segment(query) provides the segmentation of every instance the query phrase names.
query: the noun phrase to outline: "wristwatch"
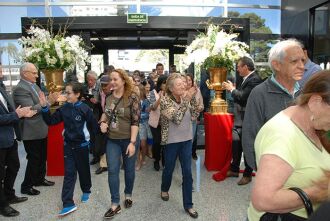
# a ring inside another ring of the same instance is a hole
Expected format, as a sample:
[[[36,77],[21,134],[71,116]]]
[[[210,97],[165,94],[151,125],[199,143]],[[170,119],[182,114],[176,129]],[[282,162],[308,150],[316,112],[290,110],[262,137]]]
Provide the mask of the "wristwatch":
[[[136,143],[136,141],[132,142],[134,141],[130,141],[131,144],[135,145]]]

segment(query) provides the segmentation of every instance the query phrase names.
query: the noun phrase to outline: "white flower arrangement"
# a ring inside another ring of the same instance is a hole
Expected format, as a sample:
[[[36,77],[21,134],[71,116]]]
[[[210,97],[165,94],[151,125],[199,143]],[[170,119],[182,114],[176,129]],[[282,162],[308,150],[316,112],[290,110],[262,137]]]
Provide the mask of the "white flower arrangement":
[[[228,71],[233,70],[235,64],[238,59],[244,56],[249,56],[247,52],[250,46],[242,42],[235,40],[239,35],[235,33],[227,33],[218,26],[211,24],[207,27],[207,32],[199,34],[192,42],[189,46],[186,47],[185,54],[184,62],[187,66],[194,62],[198,66],[202,66],[207,69],[213,67],[226,67]]]
[[[32,25],[27,31],[28,36],[20,38],[19,42],[23,47],[22,53],[22,57],[24,61],[34,63],[40,70],[49,69],[47,70],[63,69],[67,71],[72,70],[77,66],[81,70],[86,70],[86,64],[90,62],[90,57],[88,53],[84,47],[84,43],[81,37],[76,35],[64,37],[64,33],[58,33],[55,35],[51,33],[47,30]]]

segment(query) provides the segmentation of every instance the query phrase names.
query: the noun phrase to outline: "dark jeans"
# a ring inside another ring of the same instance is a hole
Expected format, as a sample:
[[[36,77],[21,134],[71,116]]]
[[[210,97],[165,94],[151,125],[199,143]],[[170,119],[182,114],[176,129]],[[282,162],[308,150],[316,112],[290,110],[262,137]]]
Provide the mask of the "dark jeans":
[[[111,199],[112,205],[119,205],[120,201],[120,195],[119,191],[120,183],[120,177],[119,177],[121,162],[120,158],[122,157],[123,161],[124,172],[125,182],[125,188],[124,192],[126,196],[131,197],[134,185],[135,175],[135,164],[137,157],[138,151],[139,153],[138,145],[136,145],[136,150],[134,155],[130,157],[126,156],[126,151],[128,146],[130,142],[130,139],[108,139],[107,142],[106,153],[108,168],[108,179],[109,187],[111,195]]]
[[[192,147],[191,140],[177,143],[167,144],[164,149],[165,167],[163,171],[162,177],[161,192],[168,192],[170,188],[172,179],[173,171],[174,170],[177,157],[178,157],[181,165],[182,171],[183,183],[182,187],[183,205],[184,209],[189,209],[193,207],[192,198],[192,181],[191,163]]]
[[[192,150],[192,154],[193,156],[196,155],[197,145],[197,127],[198,125],[196,120],[192,122],[192,126],[193,132],[192,130],[193,136]]]
[[[46,172],[47,148],[47,138],[43,138],[45,139],[31,140],[25,140],[23,141],[25,150],[27,154],[27,163],[24,180],[21,185],[22,190],[31,188],[32,186],[37,185],[42,182],[45,178]]]
[[[71,146],[67,144],[64,147],[64,165],[65,171],[63,184],[62,191],[62,195],[63,207],[68,207],[74,205],[73,197],[75,185],[77,177],[77,173],[78,171],[80,186],[83,193],[89,193],[92,185],[91,180],[90,168],[89,159],[89,151],[88,146],[81,147],[79,146]]]
[[[240,164],[242,155],[243,152],[241,139],[242,135],[242,128],[234,127],[232,133],[233,138],[232,145],[232,156],[231,171],[235,172],[239,172],[240,168]],[[245,177],[250,177],[252,174],[253,169],[246,163],[245,156],[244,159],[245,169],[243,175]]]
[[[161,155],[163,147],[162,148],[161,141],[161,127],[159,124],[157,128],[154,128],[150,126],[151,131],[153,138],[153,146],[152,144],[153,157],[155,160],[155,162],[159,162],[161,158]],[[164,162],[162,160],[162,162],[164,166]]]
[[[17,149],[17,142],[15,141],[13,146],[8,148],[0,148],[0,207],[4,207],[9,205],[8,204],[7,200],[15,197],[15,191],[13,188],[15,181],[20,165]]]

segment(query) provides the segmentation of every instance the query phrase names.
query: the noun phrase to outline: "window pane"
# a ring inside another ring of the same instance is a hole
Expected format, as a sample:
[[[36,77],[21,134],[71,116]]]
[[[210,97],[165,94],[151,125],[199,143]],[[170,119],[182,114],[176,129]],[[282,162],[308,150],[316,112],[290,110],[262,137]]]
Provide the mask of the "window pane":
[[[272,9],[256,9],[236,8],[228,8],[228,16],[230,16],[230,14],[235,14],[236,12],[240,13],[237,15],[241,16],[245,14],[249,14],[250,16],[247,17],[251,17],[251,12],[258,16],[254,17],[254,18],[258,19],[258,22],[254,23],[256,24],[261,24],[261,26],[258,25],[256,26],[251,25],[250,28],[251,33],[267,33],[280,34],[281,29],[280,31],[281,25],[280,27],[281,19],[281,12],[280,10]],[[236,14],[235,17],[237,16]]]
[[[268,5],[281,6],[281,0],[248,0],[250,1],[242,0],[228,0],[228,3],[238,4],[255,5]]]
[[[183,7],[173,6],[160,6],[162,7],[156,6],[141,6],[141,13],[148,13],[149,16],[186,16],[188,15],[194,17],[202,17],[215,16],[213,17],[222,16],[223,14],[223,8],[221,7],[191,7],[187,6]]]
[[[0,25],[0,33],[21,33],[21,17],[43,17],[45,16],[45,12],[44,7],[38,6],[18,7],[9,7],[1,6],[0,9],[0,21],[7,21],[5,22],[1,22]]]

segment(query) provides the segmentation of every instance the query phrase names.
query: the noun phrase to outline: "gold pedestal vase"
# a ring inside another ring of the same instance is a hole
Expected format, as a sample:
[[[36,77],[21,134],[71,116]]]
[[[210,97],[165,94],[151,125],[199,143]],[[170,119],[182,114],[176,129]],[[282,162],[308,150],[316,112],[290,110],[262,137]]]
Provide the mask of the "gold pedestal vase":
[[[49,70],[45,69],[47,70],[42,70],[43,74],[44,72],[46,83],[46,87],[49,93],[57,92],[61,92],[64,88],[64,84],[63,77],[64,70],[63,69]]]
[[[222,67],[220,68],[209,68],[209,74],[210,78],[206,82],[207,85],[209,89],[211,89],[215,91],[215,97],[211,102],[210,113],[213,114],[222,114],[227,113],[227,111],[228,105],[226,101],[221,98],[222,93],[224,89],[223,90],[222,84],[227,78],[227,69]]]

